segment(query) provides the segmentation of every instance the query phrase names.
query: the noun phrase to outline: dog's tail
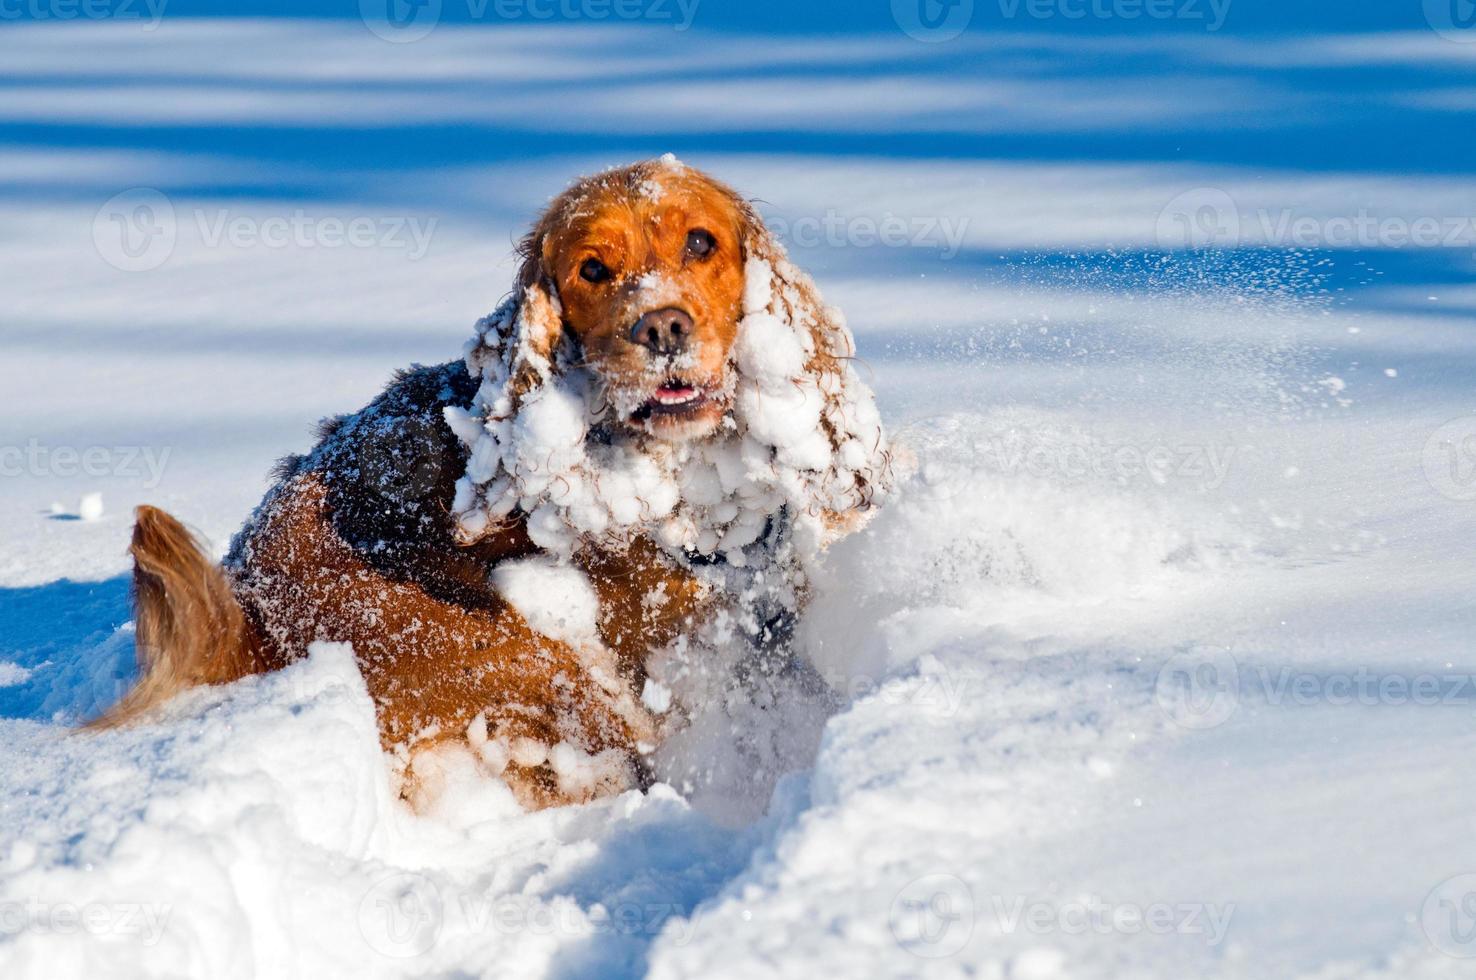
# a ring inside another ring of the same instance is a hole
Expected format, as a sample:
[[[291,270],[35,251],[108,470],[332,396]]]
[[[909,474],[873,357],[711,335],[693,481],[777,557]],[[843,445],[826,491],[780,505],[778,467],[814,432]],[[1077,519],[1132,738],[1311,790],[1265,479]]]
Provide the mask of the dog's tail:
[[[136,647],[140,678],[135,688],[88,727],[112,727],[126,723],[192,686],[228,682],[255,672],[246,618],[223,571],[207,558],[199,541],[178,521],[157,507],[139,506],[130,551],[134,561],[133,584],[136,619]]]

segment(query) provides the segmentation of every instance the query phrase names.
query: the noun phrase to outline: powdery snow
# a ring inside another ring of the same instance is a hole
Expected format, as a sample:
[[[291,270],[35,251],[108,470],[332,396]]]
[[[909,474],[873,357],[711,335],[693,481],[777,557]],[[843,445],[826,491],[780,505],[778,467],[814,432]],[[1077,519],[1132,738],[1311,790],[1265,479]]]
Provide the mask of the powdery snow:
[[[586,806],[526,815],[487,770],[488,746],[447,750],[425,771],[419,817],[396,799],[392,766],[379,752],[370,704],[347,649],[324,644],[291,670],[184,697],[158,725],[82,737],[29,721],[4,723],[21,752],[0,777],[8,819],[0,827],[5,903],[26,903],[32,922],[3,947],[10,976],[246,976],[310,973],[417,976],[444,971],[519,976],[641,973],[659,977],[805,975],[819,961],[848,976],[914,973],[1106,977],[1146,955],[1177,975],[1242,976],[1234,957],[1273,924],[1231,899],[1203,911],[1204,922],[1129,939],[1052,926],[1038,933],[1020,924],[1021,909],[1166,908],[1166,913],[1244,891],[1116,891],[1073,858],[1072,840],[1109,852],[1096,827],[1163,804],[1131,796],[1173,785],[1175,743],[1200,744],[1159,705],[1158,669],[1192,638],[1220,633],[1224,582],[1250,597],[1287,587],[1295,577],[1246,530],[1208,519],[1195,499],[1115,482],[1003,473],[971,449],[1026,427],[1048,441],[1050,419],[1017,411],[946,418],[906,436],[919,465],[871,527],[831,550],[798,637],[829,686],[790,677],[735,702],[718,665],[708,677],[675,681],[730,700],[662,751],[666,784]],[[587,630],[588,594],[567,568],[533,559],[503,573],[516,602],[574,634]],[[1407,937],[1389,976],[1457,976]],[[769,793],[752,787],[754,758],[782,758],[795,773]],[[1052,886],[1030,873],[1032,854],[1064,850]],[[554,760],[566,779],[598,778],[589,759]],[[49,920],[55,909],[74,908],[99,931]],[[967,934],[934,915],[950,900]],[[655,708],[669,694],[653,683],[645,698]],[[1330,729],[1355,740],[1357,730],[1332,717]],[[1277,817],[1289,834],[1321,833]],[[1398,758],[1399,739],[1370,755]]]

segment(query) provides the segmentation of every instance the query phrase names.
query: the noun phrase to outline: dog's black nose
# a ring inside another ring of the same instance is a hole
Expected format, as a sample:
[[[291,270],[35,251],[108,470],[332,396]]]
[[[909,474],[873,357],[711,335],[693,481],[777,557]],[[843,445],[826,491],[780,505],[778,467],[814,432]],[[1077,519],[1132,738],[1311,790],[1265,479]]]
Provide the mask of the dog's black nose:
[[[685,350],[693,331],[694,325],[691,316],[679,308],[669,307],[645,313],[636,323],[629,334],[632,342],[644,346],[654,353],[667,355],[679,353]]]

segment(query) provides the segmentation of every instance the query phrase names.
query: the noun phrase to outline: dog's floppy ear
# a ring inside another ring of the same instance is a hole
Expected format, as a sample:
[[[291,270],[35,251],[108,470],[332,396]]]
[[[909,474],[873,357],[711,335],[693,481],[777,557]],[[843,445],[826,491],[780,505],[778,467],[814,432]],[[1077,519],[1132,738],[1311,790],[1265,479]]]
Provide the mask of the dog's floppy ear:
[[[563,335],[562,311],[555,286],[545,271],[536,243],[528,247],[534,249],[525,259],[518,281],[518,291],[515,295],[516,313],[506,352],[509,382],[508,391],[515,404],[523,399],[529,392],[545,383],[555,373],[559,343]]]
[[[535,233],[522,243],[524,259],[512,295],[477,325],[476,335],[465,348],[465,360],[469,373],[482,381],[472,408],[449,407],[444,411],[447,422],[470,451],[467,473],[458,483],[452,510],[457,518],[456,538],[463,546],[474,543],[495,528],[517,503],[520,488],[510,474],[507,456],[516,450],[511,427],[523,404],[557,377],[561,370],[562,312],[554,284],[545,272],[541,256],[541,237]]]
[[[494,411],[498,414],[511,413],[530,392],[546,383],[558,371],[559,347],[563,334],[562,312],[555,286],[544,270],[537,241],[531,237],[522,244],[524,259],[511,296],[492,313],[477,324],[477,333],[465,350],[468,368],[474,377],[505,387],[501,394],[509,400],[507,405]]]
[[[744,228],[745,281],[744,318],[765,312],[798,333],[805,354],[804,374],[824,398],[819,426],[830,447],[828,466],[809,480],[816,512],[831,539],[857,527],[892,486],[891,460],[872,393],[856,373],[855,342],[840,310],[826,305],[810,276],[790,261],[783,246],[771,234],[756,211],[748,202],[739,202]]]

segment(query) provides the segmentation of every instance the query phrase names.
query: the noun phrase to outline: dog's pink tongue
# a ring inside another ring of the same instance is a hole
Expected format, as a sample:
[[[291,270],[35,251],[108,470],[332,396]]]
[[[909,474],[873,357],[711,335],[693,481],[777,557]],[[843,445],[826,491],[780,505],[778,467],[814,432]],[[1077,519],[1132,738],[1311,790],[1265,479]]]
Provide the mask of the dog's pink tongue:
[[[696,397],[698,393],[694,387],[682,385],[673,385],[667,384],[657,389],[655,396],[657,401],[664,404],[672,404],[688,401]]]

